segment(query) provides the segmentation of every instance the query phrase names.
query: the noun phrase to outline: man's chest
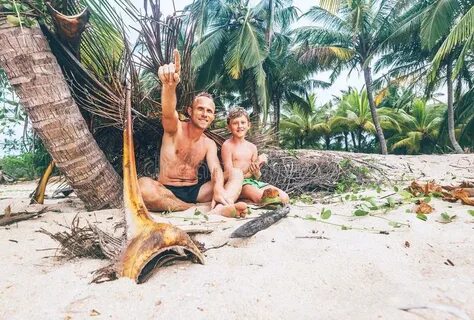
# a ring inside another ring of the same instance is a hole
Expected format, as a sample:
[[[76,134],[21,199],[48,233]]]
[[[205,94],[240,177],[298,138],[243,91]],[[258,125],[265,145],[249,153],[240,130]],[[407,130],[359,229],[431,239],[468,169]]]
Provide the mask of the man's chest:
[[[194,143],[190,143],[190,142],[183,139],[177,139],[175,146],[175,157],[178,163],[184,163],[188,165],[194,166],[198,164],[205,159],[206,152],[205,144],[200,141]]]

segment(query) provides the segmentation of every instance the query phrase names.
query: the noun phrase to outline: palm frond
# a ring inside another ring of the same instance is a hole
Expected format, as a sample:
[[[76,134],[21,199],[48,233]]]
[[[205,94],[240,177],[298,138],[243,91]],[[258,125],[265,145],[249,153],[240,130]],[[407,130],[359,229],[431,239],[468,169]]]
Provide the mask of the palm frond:
[[[464,57],[469,49],[473,49],[472,48],[474,29],[474,5],[461,19],[454,27],[444,41],[433,59],[432,64],[432,70],[433,70],[430,74],[430,79],[432,80],[435,72],[439,67],[441,62],[455,47],[460,45],[464,41],[466,41],[461,56],[461,61],[463,61]],[[456,68],[454,74],[453,72],[453,77],[456,77],[460,69],[460,63]]]
[[[438,41],[445,35],[448,34],[449,30],[451,27],[450,23],[459,9],[459,2],[456,0],[436,0],[423,18],[421,29],[421,41],[424,47],[429,49],[433,48]]]

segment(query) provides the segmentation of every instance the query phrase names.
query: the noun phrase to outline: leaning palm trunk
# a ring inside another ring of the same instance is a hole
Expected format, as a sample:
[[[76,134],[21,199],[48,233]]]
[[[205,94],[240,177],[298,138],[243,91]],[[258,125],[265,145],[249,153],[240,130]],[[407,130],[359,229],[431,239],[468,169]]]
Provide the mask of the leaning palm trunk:
[[[367,96],[370,108],[373,121],[376,131],[376,135],[378,139],[380,144],[381,154],[386,155],[388,154],[387,149],[386,141],[385,140],[384,135],[377,113],[372,91],[372,78],[371,71],[370,67],[365,67],[363,71],[364,71],[365,83],[366,81]]]
[[[452,63],[451,59],[448,59],[447,70],[447,74],[446,76],[447,80],[448,110],[447,108],[448,118],[448,133],[449,139],[456,153],[464,153],[463,150],[457,141],[455,135],[455,128],[453,100],[453,92],[452,69]]]
[[[76,193],[90,210],[108,207],[117,207],[121,205],[122,194],[120,177],[116,173],[95,141],[86,124],[71,94],[57,61],[51,51],[47,41],[39,27],[27,28],[11,27],[4,19],[0,23],[0,66],[4,68],[7,75],[32,123],[33,128],[40,137],[57,166],[61,170]]]

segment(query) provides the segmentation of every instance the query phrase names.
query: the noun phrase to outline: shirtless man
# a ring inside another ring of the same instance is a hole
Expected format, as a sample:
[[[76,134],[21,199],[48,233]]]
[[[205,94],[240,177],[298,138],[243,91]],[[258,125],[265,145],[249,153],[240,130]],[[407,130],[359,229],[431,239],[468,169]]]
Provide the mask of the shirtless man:
[[[226,173],[225,179],[220,165],[215,142],[205,136],[203,131],[209,127],[215,116],[215,106],[211,96],[207,94],[198,95],[187,110],[190,117],[190,122],[180,122],[176,108],[177,101],[176,88],[180,80],[180,53],[175,49],[174,54],[174,62],[160,67],[158,71],[159,78],[162,83],[162,122],[164,131],[160,155],[160,173],[157,181],[147,177],[139,178],[139,187],[146,206],[153,211],[180,211],[190,208],[197,202],[211,202],[211,213],[215,213],[230,217],[236,217],[245,216],[248,206],[242,202],[235,203],[241,191],[243,178],[241,170],[236,169]],[[211,175],[211,180],[201,184],[198,180],[197,172],[200,165],[206,159]]]

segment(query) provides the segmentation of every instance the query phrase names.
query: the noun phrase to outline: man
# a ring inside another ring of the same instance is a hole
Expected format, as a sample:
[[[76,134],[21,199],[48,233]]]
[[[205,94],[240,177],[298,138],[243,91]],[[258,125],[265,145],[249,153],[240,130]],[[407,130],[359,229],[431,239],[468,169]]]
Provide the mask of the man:
[[[217,147],[215,142],[205,136],[203,131],[209,127],[215,116],[215,106],[211,96],[207,94],[198,95],[187,110],[190,117],[190,122],[180,122],[176,108],[177,101],[176,94],[176,87],[180,80],[180,53],[175,49],[174,54],[174,62],[160,67],[158,71],[159,78],[162,83],[162,122],[164,131],[160,155],[160,171],[158,181],[145,177],[139,179],[139,187],[146,205],[148,209],[158,211],[178,211],[190,208],[197,202],[211,202],[212,213],[220,214],[224,216],[235,217],[245,216],[248,206],[242,202],[235,203],[241,191],[243,178],[242,172],[237,169],[230,171],[225,179],[217,155]],[[211,181],[200,183],[197,173],[200,165],[205,159],[211,173]]]

